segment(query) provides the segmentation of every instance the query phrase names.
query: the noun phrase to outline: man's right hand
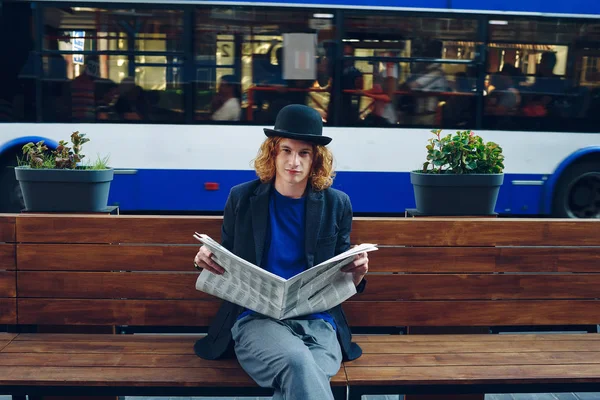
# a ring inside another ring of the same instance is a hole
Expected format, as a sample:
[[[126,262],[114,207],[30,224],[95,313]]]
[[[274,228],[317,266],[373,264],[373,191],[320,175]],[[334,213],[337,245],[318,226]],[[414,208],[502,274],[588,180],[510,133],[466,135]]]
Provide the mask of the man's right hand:
[[[194,263],[199,267],[213,273],[220,275],[226,271],[222,267],[215,263],[211,258],[213,254],[209,249],[202,245],[199,250],[194,259]]]

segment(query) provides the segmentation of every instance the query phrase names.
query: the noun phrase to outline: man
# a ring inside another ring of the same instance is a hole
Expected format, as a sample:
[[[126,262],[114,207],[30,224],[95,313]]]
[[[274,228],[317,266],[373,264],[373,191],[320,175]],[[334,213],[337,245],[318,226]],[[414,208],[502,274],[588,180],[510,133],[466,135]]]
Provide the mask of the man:
[[[285,107],[278,113],[274,129],[264,129],[267,138],[261,146],[254,165],[259,179],[236,186],[231,190],[225,207],[222,229],[222,244],[233,253],[286,279],[349,249],[352,218],[351,204],[347,195],[331,188],[333,172],[333,156],[326,146],[332,139],[322,135],[322,121],[318,112],[308,106],[293,104]],[[333,400],[329,379],[338,372],[342,358],[349,360],[359,357],[362,352],[358,345],[351,342],[351,334],[340,305],[325,312],[281,321],[266,317],[228,302],[224,302],[210,328],[207,336],[196,343],[194,352],[202,358],[215,359],[225,355],[232,347],[242,367],[260,386],[275,388],[274,399]],[[368,269],[367,253],[362,253],[342,270],[351,274],[359,292],[363,290],[366,283],[364,277]],[[203,245],[193,260],[196,266],[221,275],[224,269],[212,261],[210,251]]]

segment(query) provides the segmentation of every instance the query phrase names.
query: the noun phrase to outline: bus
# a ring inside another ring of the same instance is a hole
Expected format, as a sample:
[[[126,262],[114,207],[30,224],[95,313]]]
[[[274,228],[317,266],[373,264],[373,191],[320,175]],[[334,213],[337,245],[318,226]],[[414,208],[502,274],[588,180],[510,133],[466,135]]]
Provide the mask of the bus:
[[[443,129],[442,134],[469,130],[502,146],[505,157],[505,177],[497,202],[498,215],[600,218],[600,2],[574,0],[567,2],[544,2],[536,0],[504,0],[496,3],[471,0],[375,0],[231,1],[167,0],[92,1],[0,0],[0,48],[4,54],[0,72],[0,212],[20,212],[24,206],[13,168],[25,143],[43,140],[51,147],[77,130],[92,139],[83,149],[88,159],[108,157],[115,173],[108,202],[124,213],[190,213],[219,215],[232,185],[256,178],[251,163],[264,136],[262,128],[272,126],[278,110],[288,104],[306,104],[316,109],[322,116],[335,158],[335,187],[349,193],[356,216],[398,216],[416,205],[408,172],[422,168],[432,129]]]

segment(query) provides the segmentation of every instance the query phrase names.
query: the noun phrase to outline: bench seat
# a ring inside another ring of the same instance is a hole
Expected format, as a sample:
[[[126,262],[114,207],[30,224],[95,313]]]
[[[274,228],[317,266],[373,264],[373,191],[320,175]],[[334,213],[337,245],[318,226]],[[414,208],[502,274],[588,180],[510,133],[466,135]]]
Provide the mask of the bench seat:
[[[272,391],[258,387],[242,369],[235,359],[213,361],[200,359],[193,352],[193,343],[202,336],[194,335],[137,335],[73,334],[39,334],[19,334],[5,341],[0,337],[0,343],[6,343],[0,351],[0,386],[12,387],[12,394],[19,393],[19,387],[25,393],[35,393],[37,387],[40,393],[81,394],[123,394],[129,392],[138,394],[146,392],[155,395],[163,390],[165,394],[201,395],[215,392],[215,387],[222,387],[225,395],[270,395]],[[342,367],[339,372],[332,380],[332,386],[346,388],[345,372]]]
[[[494,393],[547,392],[552,387],[557,391],[597,391],[600,387],[600,334],[571,334],[547,333],[543,334],[513,334],[425,335],[357,336],[356,341],[363,347],[364,355],[358,359],[344,364],[352,399],[359,399],[362,393],[429,393],[433,392],[468,393]]]

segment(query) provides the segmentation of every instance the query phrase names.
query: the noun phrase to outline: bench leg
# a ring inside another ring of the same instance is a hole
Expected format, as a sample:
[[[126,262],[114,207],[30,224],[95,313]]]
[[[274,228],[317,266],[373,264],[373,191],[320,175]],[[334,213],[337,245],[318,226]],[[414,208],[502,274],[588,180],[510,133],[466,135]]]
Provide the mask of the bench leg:
[[[357,390],[356,388],[349,387],[348,390],[348,395],[347,400],[362,400],[362,395],[363,395],[361,390]]]
[[[347,398],[347,387],[345,386],[336,386],[332,387],[332,392],[335,400],[346,400]]]

